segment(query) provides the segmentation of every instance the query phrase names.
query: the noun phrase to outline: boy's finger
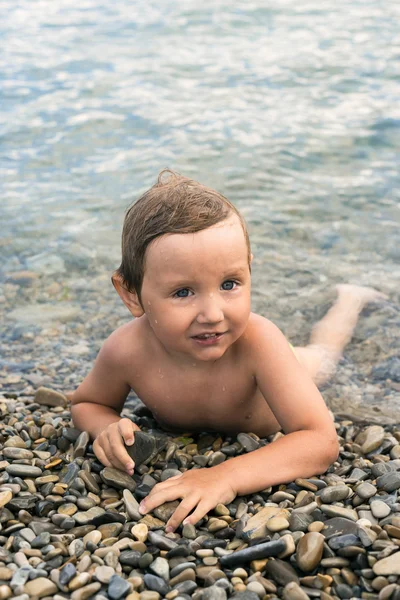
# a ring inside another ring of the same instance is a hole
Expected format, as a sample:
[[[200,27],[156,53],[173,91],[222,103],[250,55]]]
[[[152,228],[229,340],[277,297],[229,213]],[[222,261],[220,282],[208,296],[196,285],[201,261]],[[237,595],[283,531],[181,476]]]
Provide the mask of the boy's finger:
[[[197,497],[188,497],[183,499],[169,520],[166,525],[166,532],[173,532],[188,515],[193,509],[197,503]]]
[[[134,441],[134,433],[133,426],[132,422],[128,419],[121,419],[118,424],[118,428],[121,435],[126,445],[131,446],[129,445],[133,445]]]
[[[135,465],[134,462],[128,454],[124,446],[120,436],[118,435],[109,440],[110,448],[110,452],[113,458],[112,463],[118,468],[127,472],[132,473]]]
[[[108,459],[103,449],[100,445],[101,444],[94,444],[93,447],[95,454],[98,459],[103,465],[107,467],[112,467],[111,463]]]
[[[155,486],[149,495],[140,503],[139,508],[139,513],[144,514],[151,511],[158,506],[166,502],[175,500],[183,497],[182,489],[181,489],[176,486],[172,486],[168,488],[160,489]]]
[[[197,507],[195,511],[188,517],[183,521],[183,525],[187,524],[191,524],[195,525],[201,519],[213,508],[213,505],[208,505],[203,502],[200,502]],[[167,528],[170,524],[170,521],[165,525]],[[175,515],[173,514],[170,520],[171,521]]]

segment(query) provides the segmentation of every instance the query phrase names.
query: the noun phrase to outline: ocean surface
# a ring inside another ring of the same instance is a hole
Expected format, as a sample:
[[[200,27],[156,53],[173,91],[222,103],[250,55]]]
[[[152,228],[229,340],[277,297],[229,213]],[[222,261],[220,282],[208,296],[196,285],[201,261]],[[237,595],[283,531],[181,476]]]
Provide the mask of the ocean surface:
[[[75,327],[103,315],[102,327],[91,326],[86,352],[78,352],[81,369],[88,369],[103,337],[127,317],[110,287],[109,276],[119,263],[121,226],[126,207],[156,180],[159,171],[166,166],[220,190],[242,210],[249,226],[255,260],[253,274],[253,308],[276,322],[294,343],[306,343],[309,330],[334,299],[334,284],[348,281],[376,287],[388,294],[387,304],[365,311],[339,377],[348,391],[343,405],[387,403],[387,409],[400,409],[399,390],[384,381],[399,383],[398,355],[400,266],[400,2],[361,0],[330,2],[326,0],[221,1],[149,2],[74,0],[0,0],[0,312],[4,318],[0,380],[7,389],[43,381],[32,376],[38,361],[45,362],[65,344],[79,345],[86,331]],[[59,306],[78,308],[68,325],[44,328],[40,307]],[[32,368],[21,370],[21,379],[12,384],[9,365],[21,362],[22,348],[30,357]],[[47,385],[61,369],[67,375],[72,363],[67,361],[47,375]],[[372,370],[392,361],[380,380]]]

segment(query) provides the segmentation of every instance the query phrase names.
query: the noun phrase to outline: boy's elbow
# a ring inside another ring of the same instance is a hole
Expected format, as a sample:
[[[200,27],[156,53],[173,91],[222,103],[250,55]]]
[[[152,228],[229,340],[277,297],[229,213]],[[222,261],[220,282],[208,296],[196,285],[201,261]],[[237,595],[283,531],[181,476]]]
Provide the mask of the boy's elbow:
[[[324,439],[324,450],[325,450],[322,454],[323,459],[323,463],[321,472],[324,472],[338,459],[340,447],[337,435],[333,435],[335,436],[330,436]]]

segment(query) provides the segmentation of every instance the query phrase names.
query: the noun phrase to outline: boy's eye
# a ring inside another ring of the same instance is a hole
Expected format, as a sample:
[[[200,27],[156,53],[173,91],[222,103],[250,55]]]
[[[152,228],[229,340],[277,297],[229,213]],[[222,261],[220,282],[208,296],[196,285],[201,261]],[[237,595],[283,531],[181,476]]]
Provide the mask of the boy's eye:
[[[180,298],[185,298],[189,296],[190,290],[187,288],[182,288],[175,293],[174,296]]]
[[[222,284],[222,289],[226,291],[228,291],[234,289],[235,283],[234,281],[230,280],[226,281]]]

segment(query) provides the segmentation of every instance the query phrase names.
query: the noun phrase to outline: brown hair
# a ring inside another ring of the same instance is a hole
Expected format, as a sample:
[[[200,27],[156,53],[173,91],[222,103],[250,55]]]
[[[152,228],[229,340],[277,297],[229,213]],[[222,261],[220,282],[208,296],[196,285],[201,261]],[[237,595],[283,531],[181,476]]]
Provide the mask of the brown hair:
[[[143,281],[145,264],[145,255],[147,248],[152,241],[163,235],[173,233],[194,233],[210,227],[234,214],[238,216],[244,233],[248,252],[248,260],[250,266],[251,256],[250,244],[245,220],[233,204],[221,194],[212,189],[168,169],[164,169],[160,173],[156,183],[137,200],[127,211],[124,222],[122,236],[122,262],[115,274],[120,276],[125,287],[130,291],[135,291],[140,299],[140,295]]]

